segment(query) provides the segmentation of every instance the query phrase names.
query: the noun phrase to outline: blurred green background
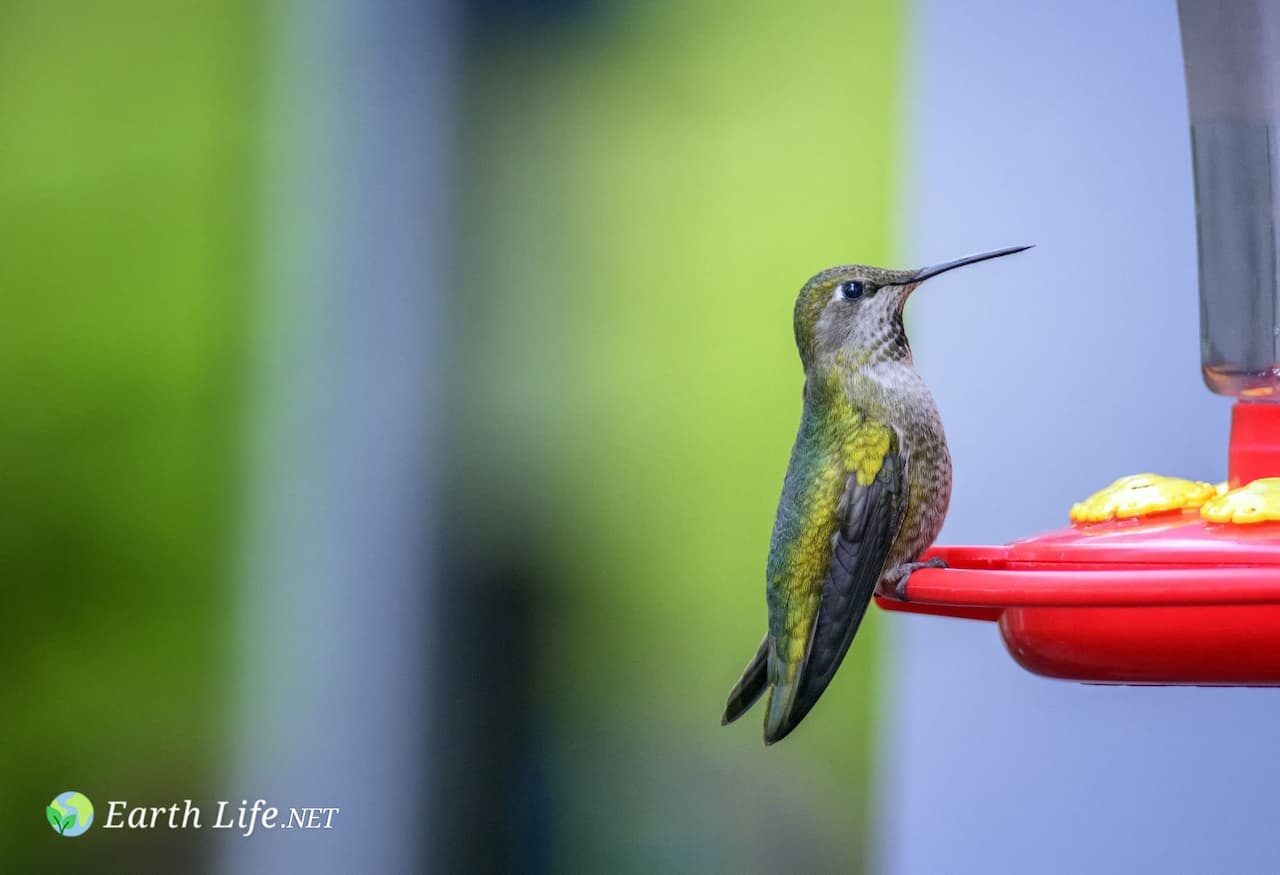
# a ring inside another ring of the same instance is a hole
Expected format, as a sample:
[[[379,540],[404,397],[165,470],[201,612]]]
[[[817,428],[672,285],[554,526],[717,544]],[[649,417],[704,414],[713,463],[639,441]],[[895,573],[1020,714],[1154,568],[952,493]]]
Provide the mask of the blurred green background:
[[[764,630],[763,569],[777,496],[800,409],[801,375],[790,332],[794,291],[817,268],[849,260],[892,264],[902,12],[894,1],[551,3],[495,1],[454,8],[452,73],[437,85],[450,93],[447,123],[449,196],[430,206],[446,219],[439,284],[421,290],[442,302],[432,359],[443,367],[447,398],[427,411],[444,442],[423,456],[440,477],[437,554],[423,564],[422,675],[403,679],[409,700],[419,679],[437,678],[420,751],[430,815],[416,836],[338,835],[333,842],[408,842],[424,865],[446,870],[603,871],[856,871],[865,867],[878,619],[873,612],[817,717],[765,758],[756,714],[726,730],[717,725],[723,700]],[[72,846],[46,830],[41,807],[67,788],[105,799],[153,804],[217,798],[236,770],[237,703],[255,643],[234,632],[245,622],[244,542],[251,525],[249,448],[263,427],[250,413],[271,337],[256,330],[275,295],[270,200],[279,194],[262,158],[282,107],[266,98],[280,70],[280,39],[306,5],[203,2],[0,3],[0,280],[7,318],[0,340],[0,546],[7,585],[0,708],[0,858],[6,871],[126,870],[164,861],[188,872],[222,868],[222,834],[93,830]],[[327,208],[359,222],[359,199],[338,163]],[[317,69],[354,64],[321,37],[307,48]],[[332,147],[294,137],[297,163]],[[352,301],[385,291],[352,278]],[[298,373],[306,391],[327,391],[318,374]],[[342,750],[356,774],[369,750]],[[323,98],[333,81],[303,82]],[[352,17],[359,4],[327,4]]]
[[[48,871],[90,858],[109,872],[113,860],[140,866],[180,845],[184,860],[201,860],[200,835],[120,833],[92,849],[59,847],[33,818],[53,794],[72,787],[134,799],[201,795],[219,765],[231,643],[227,634],[236,602],[236,537],[248,328],[252,315],[259,90],[263,68],[260,10],[248,2],[0,3],[0,286],[5,304],[0,341],[0,461],[0,546],[7,594],[0,657],[6,669],[0,695],[0,861],[6,871]]]
[[[891,171],[896,145],[899,12],[891,3],[849,4],[808,0],[799,4],[660,3],[620,5],[581,20],[542,21],[535,39],[513,26],[486,31],[469,52],[465,95],[460,326],[454,401],[465,430],[456,455],[473,457],[456,491],[469,499],[469,530],[485,532],[474,553],[493,553],[496,541],[535,584],[533,710],[546,722],[555,869],[573,871],[775,871],[789,862],[808,872],[858,868],[864,851],[876,621],[870,620],[804,743],[762,753],[757,713],[727,730],[716,725],[724,697],[763,635],[762,573],[777,497],[799,414],[802,377],[790,333],[795,289],[819,266],[851,260],[890,262]],[[813,45],[814,33],[832,34],[832,45]],[[858,63],[841,61],[855,44]]]

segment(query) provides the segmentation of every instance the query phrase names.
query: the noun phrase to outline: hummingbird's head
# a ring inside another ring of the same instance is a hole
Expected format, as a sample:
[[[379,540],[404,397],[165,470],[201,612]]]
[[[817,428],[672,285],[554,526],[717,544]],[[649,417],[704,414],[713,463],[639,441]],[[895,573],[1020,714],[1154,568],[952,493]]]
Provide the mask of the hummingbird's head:
[[[829,268],[812,277],[801,289],[795,305],[794,324],[797,346],[806,369],[821,357],[843,353],[853,356],[855,364],[870,364],[880,360],[907,358],[910,354],[903,325],[903,308],[911,292],[927,279],[958,267],[1022,251],[1031,247],[1022,246],[987,252],[916,270],[890,270],[864,265],[848,265]]]

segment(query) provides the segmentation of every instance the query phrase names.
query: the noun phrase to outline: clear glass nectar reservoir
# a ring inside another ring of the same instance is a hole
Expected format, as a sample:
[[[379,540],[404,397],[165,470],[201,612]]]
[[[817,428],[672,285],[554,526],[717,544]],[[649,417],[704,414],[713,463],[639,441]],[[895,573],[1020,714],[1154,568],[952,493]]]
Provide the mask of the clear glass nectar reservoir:
[[[1216,393],[1254,399],[1280,400],[1280,237],[1277,233],[1277,205],[1280,200],[1280,157],[1276,135],[1280,127],[1280,0],[1178,0],[1189,103],[1197,214],[1202,368],[1206,384]]]

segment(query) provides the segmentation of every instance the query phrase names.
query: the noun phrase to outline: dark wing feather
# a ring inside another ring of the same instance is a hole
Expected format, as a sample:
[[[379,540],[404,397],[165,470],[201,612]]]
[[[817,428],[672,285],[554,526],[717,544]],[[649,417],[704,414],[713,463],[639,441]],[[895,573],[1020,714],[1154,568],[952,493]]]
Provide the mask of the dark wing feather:
[[[769,641],[767,634],[758,650],[744,671],[741,677],[729,695],[721,723],[726,725],[734,721],[753,706],[767,688],[767,660]]]
[[[899,531],[906,510],[906,476],[896,434],[891,434],[891,445],[874,480],[867,486],[860,486],[855,475],[849,476],[845,494],[843,523],[835,538],[832,559],[823,585],[821,602],[804,664],[800,671],[793,696],[777,726],[766,726],[765,742],[771,744],[788,735],[810,710],[832,680],[852,641],[883,572],[888,553]]]

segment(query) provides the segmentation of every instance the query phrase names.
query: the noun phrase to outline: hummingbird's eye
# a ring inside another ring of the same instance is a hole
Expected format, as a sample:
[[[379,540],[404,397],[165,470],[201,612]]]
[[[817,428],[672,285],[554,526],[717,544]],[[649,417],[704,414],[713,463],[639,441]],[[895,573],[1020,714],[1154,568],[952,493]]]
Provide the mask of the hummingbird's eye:
[[[859,280],[852,280],[841,283],[840,290],[842,297],[848,300],[855,300],[861,297],[864,291],[864,283]]]

